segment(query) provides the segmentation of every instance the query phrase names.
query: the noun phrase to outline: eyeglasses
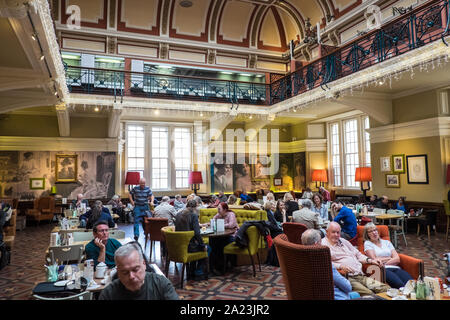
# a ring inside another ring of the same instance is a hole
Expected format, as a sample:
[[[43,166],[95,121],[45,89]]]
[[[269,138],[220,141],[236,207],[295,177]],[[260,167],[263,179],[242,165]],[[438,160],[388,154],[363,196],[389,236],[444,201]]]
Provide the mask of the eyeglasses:
[[[100,229],[102,230],[98,230],[95,232],[100,233],[108,233],[109,231],[109,229]]]
[[[378,232],[378,230],[377,229],[373,229],[368,231],[367,232],[367,233],[371,233]]]

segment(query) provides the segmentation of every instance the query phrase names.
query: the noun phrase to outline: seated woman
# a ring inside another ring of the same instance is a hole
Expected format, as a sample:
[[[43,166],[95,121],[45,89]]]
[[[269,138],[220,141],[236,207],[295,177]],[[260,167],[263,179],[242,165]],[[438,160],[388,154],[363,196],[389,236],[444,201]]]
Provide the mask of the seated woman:
[[[275,201],[271,200],[272,201],[268,201],[264,204],[264,208],[267,213],[268,221],[268,226],[272,239],[279,235],[283,233],[283,231],[276,220],[274,216],[274,213],[276,209],[277,204]],[[274,266],[279,266],[279,264],[276,251],[274,246],[272,246],[269,250],[267,256],[266,264],[268,264]]]
[[[274,214],[274,216],[276,220],[279,224],[281,227],[281,224],[287,221],[286,209],[285,208],[284,201],[281,199],[280,198],[277,202],[276,206],[276,210]]]
[[[232,195],[229,196],[228,201],[227,200],[228,205],[232,205],[236,204],[237,198],[236,196],[232,194]]]
[[[106,221],[108,224],[109,228],[114,228],[115,224],[110,214],[109,213],[109,209],[105,208],[108,212],[103,211],[102,201],[97,200],[91,210],[91,213],[88,218],[86,224],[86,229],[92,229],[94,225],[97,221]]]
[[[286,210],[286,213],[287,217],[292,217],[292,213],[295,211],[299,210],[299,203],[292,198],[294,197],[290,194],[292,193],[287,192],[286,194],[285,192],[284,198],[283,198]]]
[[[210,238],[211,253],[210,262],[212,266],[211,270],[214,274],[219,275],[223,274],[219,270],[223,270],[223,263],[224,259],[223,250],[226,245],[234,241],[236,232],[239,228],[236,217],[233,211],[229,210],[228,204],[221,202],[218,207],[218,213],[212,219],[224,219],[224,225],[225,229],[232,229],[233,233],[226,237],[220,237]],[[234,254],[229,258],[233,259],[232,264],[235,264],[235,260],[236,256]]]
[[[188,252],[193,252],[206,251],[207,247],[204,243],[200,233],[200,227],[198,217],[197,202],[194,200],[189,200],[186,205],[186,208],[177,215],[175,222],[175,231],[194,231],[194,236],[190,241],[188,247]],[[206,265],[206,259],[202,259],[188,264],[187,269],[187,278],[199,280],[203,279],[206,274],[204,269]]]
[[[302,195],[302,199],[311,199],[313,195],[313,194],[310,188],[308,187],[306,187],[306,188]]]
[[[363,237],[365,241],[364,244],[364,251],[367,256],[372,259],[378,259],[382,261],[386,270],[386,280],[389,285],[394,288],[404,287],[408,280],[413,279],[409,274],[398,266],[400,259],[395,249],[390,241],[382,239],[381,240],[376,227],[373,223],[367,223],[364,227],[364,232]]]
[[[394,209],[403,211],[405,213],[409,212],[405,201],[405,197],[399,197],[398,201],[395,205]]]
[[[275,199],[275,197],[273,193],[271,192],[269,192],[266,197],[266,201],[276,200]]]
[[[321,194],[317,193],[315,193],[312,198],[313,205],[311,209],[314,212],[318,213],[320,217],[324,220],[329,220],[328,211],[328,209],[323,202],[323,199]]]

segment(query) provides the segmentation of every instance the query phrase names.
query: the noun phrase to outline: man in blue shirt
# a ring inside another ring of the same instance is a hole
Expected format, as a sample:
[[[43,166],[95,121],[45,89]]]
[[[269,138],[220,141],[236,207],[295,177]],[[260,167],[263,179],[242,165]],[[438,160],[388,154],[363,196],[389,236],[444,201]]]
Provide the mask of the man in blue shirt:
[[[114,255],[116,251],[121,245],[118,240],[109,238],[109,228],[107,222],[103,221],[99,221],[94,224],[93,231],[94,239],[86,245],[85,250],[87,259],[94,259],[94,266],[96,267],[98,263],[103,262],[110,268],[115,267]]]
[[[345,300],[358,298],[361,296],[356,292],[352,291],[352,287],[350,281],[341,275],[334,266],[332,266],[334,289],[334,300]],[[312,229],[307,229],[302,235],[301,240],[303,245],[321,245],[321,236],[318,230]]]
[[[357,223],[355,215],[352,210],[343,205],[342,203],[334,202],[331,207],[333,212],[338,212],[338,214],[333,220],[341,225],[341,237],[347,240],[350,240],[356,236],[357,230]]]
[[[246,190],[243,190],[243,191],[240,196],[241,200],[241,204],[251,202],[254,200],[247,194]]]
[[[130,192],[129,197],[130,202],[134,207],[133,213],[134,215],[134,238],[137,242],[139,238],[139,229],[142,224],[143,217],[147,216],[147,211],[151,215],[149,205],[149,200],[152,205],[154,205],[154,197],[150,188],[146,186],[146,181],[144,177],[139,180],[139,186],[135,186]]]

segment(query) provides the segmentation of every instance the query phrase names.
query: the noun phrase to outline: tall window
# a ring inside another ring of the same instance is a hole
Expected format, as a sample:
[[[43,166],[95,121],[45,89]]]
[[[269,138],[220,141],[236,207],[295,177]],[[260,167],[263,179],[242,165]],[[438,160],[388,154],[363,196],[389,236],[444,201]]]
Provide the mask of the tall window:
[[[144,133],[144,127],[135,125],[129,125],[127,135],[127,148],[128,162],[127,171],[136,171],[140,172],[140,176],[144,178],[144,151],[145,142]]]
[[[176,181],[175,186],[177,188],[188,188],[188,181],[189,171],[191,167],[191,134],[189,128],[174,128],[174,151],[175,173],[175,177]]]
[[[363,118],[364,129],[363,132],[364,138],[365,144],[364,142],[365,152],[365,161],[364,166],[371,166],[370,151],[371,151],[370,146],[370,134],[364,130],[370,128],[369,121],[369,116],[368,118],[367,116]]]
[[[340,151],[339,126],[336,122],[330,126],[331,144],[331,155],[332,171],[333,181],[335,186],[340,186],[341,184],[341,177],[340,170],[341,172],[340,159]]]
[[[329,155],[331,180],[334,187],[351,188],[359,188],[359,183],[355,181],[355,172],[357,167],[371,165],[370,156],[370,135],[364,131],[369,128],[369,118],[364,115],[341,120],[335,122],[329,123]]]
[[[344,150],[345,172],[344,171],[345,179],[345,185],[351,187],[358,187],[357,182],[355,182],[355,169],[359,166],[358,151],[358,135],[357,120],[355,119],[344,121]]]
[[[166,127],[153,127],[152,130],[151,159],[152,157],[152,172],[151,176],[152,186],[153,189],[167,189],[169,184],[169,178],[168,161],[169,163],[168,128]]]

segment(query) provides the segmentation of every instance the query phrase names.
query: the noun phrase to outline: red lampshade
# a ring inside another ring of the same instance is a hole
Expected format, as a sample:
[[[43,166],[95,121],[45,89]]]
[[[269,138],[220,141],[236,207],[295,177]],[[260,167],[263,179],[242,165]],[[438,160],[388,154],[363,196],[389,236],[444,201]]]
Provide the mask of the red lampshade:
[[[200,171],[191,171],[189,175],[188,184],[199,184],[203,183],[202,175]]]
[[[312,177],[312,181],[321,182],[328,182],[327,173],[328,172],[324,169],[315,169],[317,170],[313,170]]]
[[[447,169],[447,174],[446,183],[449,184],[450,184],[450,164],[448,164]]]
[[[372,176],[371,167],[357,167],[355,173],[355,181],[364,182],[372,181]]]
[[[139,183],[140,177],[140,173],[138,172],[127,172],[125,181],[125,185],[138,185]]]

